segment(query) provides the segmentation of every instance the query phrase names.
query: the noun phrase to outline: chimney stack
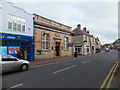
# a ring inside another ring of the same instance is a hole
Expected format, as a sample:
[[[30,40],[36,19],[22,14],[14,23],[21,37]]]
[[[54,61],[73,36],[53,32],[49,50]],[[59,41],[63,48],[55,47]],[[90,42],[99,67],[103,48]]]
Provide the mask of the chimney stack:
[[[89,34],[89,31],[86,32]]]
[[[78,23],[77,28],[81,30],[81,25],[79,24]]]
[[[86,32],[87,32],[87,28],[85,27],[82,29]]]

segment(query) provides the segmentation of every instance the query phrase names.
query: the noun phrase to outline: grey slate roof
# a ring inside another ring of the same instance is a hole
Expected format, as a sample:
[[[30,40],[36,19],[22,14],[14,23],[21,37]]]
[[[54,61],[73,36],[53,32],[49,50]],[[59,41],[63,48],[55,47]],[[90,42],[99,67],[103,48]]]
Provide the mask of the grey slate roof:
[[[76,28],[73,30],[73,34],[74,36],[79,35],[86,35],[91,36],[91,35],[83,30],[79,29],[80,28]]]

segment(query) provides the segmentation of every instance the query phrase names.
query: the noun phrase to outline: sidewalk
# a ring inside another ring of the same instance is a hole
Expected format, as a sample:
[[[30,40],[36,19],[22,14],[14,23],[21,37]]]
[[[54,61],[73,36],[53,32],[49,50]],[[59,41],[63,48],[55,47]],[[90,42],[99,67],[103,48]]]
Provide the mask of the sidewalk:
[[[78,55],[78,57],[76,58],[73,57],[75,56],[70,56],[58,57],[50,59],[42,60],[38,60],[31,62],[30,63],[30,67],[37,65],[50,63],[55,62],[63,61],[72,59],[82,58],[80,57],[90,56],[103,53],[102,51],[101,53],[97,53],[83,56],[82,55]]]
[[[67,56],[65,57],[58,57],[50,59],[42,60],[35,60],[37,61],[30,62],[30,66],[33,66],[43,64],[49,63],[62,61],[69,60],[75,58],[72,56]]]

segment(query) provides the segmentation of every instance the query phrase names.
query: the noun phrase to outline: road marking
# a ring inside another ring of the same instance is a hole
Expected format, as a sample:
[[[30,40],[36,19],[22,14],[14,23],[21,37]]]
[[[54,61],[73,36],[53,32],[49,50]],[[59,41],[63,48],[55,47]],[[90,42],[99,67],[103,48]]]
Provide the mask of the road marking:
[[[24,84],[22,83],[11,87],[5,90],[9,90],[9,89],[18,87]]]
[[[52,73],[54,74],[59,73],[59,72],[64,71],[71,68],[76,67],[78,65],[73,65],[73,66],[62,69]]]
[[[81,63],[86,63],[88,61],[85,61]]]
[[[89,62],[93,60],[88,60],[88,62]]]
[[[117,68],[119,64],[118,62],[115,68],[111,77],[106,87],[107,88],[109,88],[112,80],[113,80],[114,75]]]
[[[117,60],[116,62],[111,69],[109,73],[100,87],[100,90],[102,90],[102,87],[103,89],[108,80],[111,74],[115,67],[118,62]]]

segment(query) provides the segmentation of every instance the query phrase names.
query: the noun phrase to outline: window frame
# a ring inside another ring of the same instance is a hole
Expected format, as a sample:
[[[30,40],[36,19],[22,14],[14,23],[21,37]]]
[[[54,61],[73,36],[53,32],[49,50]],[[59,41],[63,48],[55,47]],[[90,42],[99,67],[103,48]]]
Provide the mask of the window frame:
[[[45,33],[43,35],[42,46],[42,50],[49,50],[49,34]],[[48,47],[47,45],[48,42]]]
[[[21,32],[25,32],[26,30],[26,20],[27,19],[23,18],[9,14],[8,13],[7,20],[7,28],[8,30],[12,30]],[[9,23],[13,23],[12,24],[11,26],[13,27],[9,28]],[[16,27],[14,27],[14,23],[16,23]],[[24,30],[23,28],[24,25]]]
[[[68,50],[68,37],[64,37],[64,50]]]

